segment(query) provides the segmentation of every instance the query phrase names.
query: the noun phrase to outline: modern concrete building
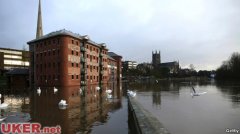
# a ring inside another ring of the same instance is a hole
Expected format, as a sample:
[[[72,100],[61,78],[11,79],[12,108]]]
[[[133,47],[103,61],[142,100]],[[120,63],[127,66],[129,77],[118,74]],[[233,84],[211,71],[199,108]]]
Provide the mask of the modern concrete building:
[[[125,70],[132,69],[136,69],[138,64],[137,63],[136,61],[124,61],[123,63],[123,67]]]
[[[10,70],[14,68],[28,68],[29,66],[29,52],[24,50],[11,49],[7,48],[0,48],[0,69],[1,71],[6,70]]]

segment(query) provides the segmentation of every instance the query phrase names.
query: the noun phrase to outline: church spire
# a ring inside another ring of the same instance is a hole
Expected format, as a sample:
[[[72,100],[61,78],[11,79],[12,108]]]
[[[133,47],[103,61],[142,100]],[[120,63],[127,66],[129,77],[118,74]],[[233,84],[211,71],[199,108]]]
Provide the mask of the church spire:
[[[38,14],[37,26],[36,37],[37,39],[41,37],[42,36],[43,36],[42,22],[41,8],[41,0],[39,0]]]

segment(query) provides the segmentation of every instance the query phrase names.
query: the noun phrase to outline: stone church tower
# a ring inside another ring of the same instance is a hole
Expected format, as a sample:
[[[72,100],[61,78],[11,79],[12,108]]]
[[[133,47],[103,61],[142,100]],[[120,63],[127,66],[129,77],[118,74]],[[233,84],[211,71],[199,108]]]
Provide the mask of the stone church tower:
[[[159,66],[161,62],[161,58],[160,51],[159,52],[155,51],[154,53],[152,50],[152,65],[155,67]]]

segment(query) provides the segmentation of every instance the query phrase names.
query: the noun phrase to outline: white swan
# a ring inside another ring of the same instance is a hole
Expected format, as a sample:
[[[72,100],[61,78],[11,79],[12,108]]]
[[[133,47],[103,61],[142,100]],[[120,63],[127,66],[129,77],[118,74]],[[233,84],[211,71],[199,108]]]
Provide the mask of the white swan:
[[[129,96],[134,97],[136,96],[136,92],[129,90],[127,92]]]
[[[0,117],[0,122],[1,122],[7,118],[5,117],[1,118]]]
[[[98,86],[95,88],[98,92],[100,89],[100,87]]]
[[[54,90],[54,92],[55,94],[58,90],[55,86],[53,90]]]
[[[40,94],[41,94],[41,90],[40,87],[37,89],[37,93]]]
[[[107,99],[112,99],[112,95],[111,94],[107,94]]]
[[[67,106],[68,104],[67,105],[66,100],[61,100],[58,105],[61,106]]]
[[[206,92],[197,93],[195,89],[194,88],[193,86],[192,88],[193,92],[190,94],[193,96],[198,96],[208,93]]]
[[[8,107],[8,104],[4,103],[1,103],[1,99],[2,95],[0,93],[0,109],[4,109]]]
[[[111,89],[107,89],[109,90],[105,90],[107,91],[105,92],[109,94],[113,92],[112,91]]]

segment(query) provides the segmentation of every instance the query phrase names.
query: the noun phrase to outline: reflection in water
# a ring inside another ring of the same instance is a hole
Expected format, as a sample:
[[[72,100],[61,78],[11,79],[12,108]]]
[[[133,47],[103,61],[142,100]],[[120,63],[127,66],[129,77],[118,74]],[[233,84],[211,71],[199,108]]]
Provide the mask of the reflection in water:
[[[214,81],[204,82],[199,82],[190,83],[182,82],[164,82],[157,84],[133,84],[128,88],[132,89],[137,90],[138,93],[136,99],[141,105],[159,119],[162,124],[173,134],[191,134],[195,133],[214,134],[225,133],[225,128],[234,128],[239,129],[240,119],[240,86],[239,82],[237,83],[215,83]],[[192,98],[191,94],[191,89],[192,85],[196,90],[198,92],[207,92],[205,95],[197,96]]]
[[[153,103],[152,101],[153,105],[157,106],[155,107],[161,106],[161,92],[152,92],[152,99]]]
[[[1,110],[1,115],[7,117],[5,122],[36,122],[41,123],[42,127],[47,126],[54,126],[61,125],[62,133],[66,134],[70,134],[80,132],[87,132],[85,133],[91,132],[91,128],[93,124],[97,125],[101,125],[107,122],[108,118],[108,113],[120,109],[122,106],[121,101],[122,95],[120,87],[113,83],[102,85],[102,89],[96,90],[97,85],[87,85],[85,90],[83,94],[80,94],[80,87],[57,87],[59,91],[54,93],[53,87],[41,87],[41,93],[39,96],[35,90],[28,95],[23,96],[9,95],[4,95],[4,102],[10,104],[9,108]],[[58,104],[61,100],[66,100],[68,105],[66,109],[59,108]],[[108,89],[113,90],[112,94],[113,98],[108,99],[105,91]]]
[[[235,108],[240,107],[240,83],[238,82],[216,82],[216,85],[220,91],[221,91],[223,96],[226,98],[227,98],[232,101],[234,109]]]

